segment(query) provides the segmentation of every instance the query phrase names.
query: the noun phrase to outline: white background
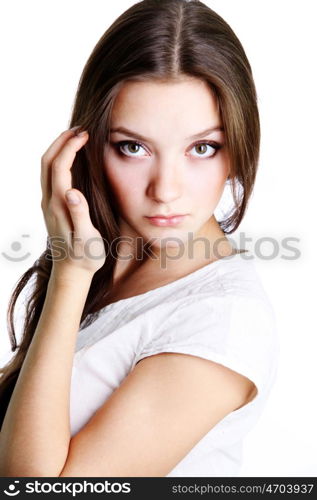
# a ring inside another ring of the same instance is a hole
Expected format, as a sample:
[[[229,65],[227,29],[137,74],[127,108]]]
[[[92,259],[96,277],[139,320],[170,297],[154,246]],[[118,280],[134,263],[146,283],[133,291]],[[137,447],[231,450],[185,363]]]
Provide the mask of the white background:
[[[315,1],[265,0],[205,0],[207,4],[222,16],[234,30],[244,47],[251,64],[257,88],[262,129],[261,156],[256,186],[246,215],[239,229],[251,239],[244,247],[253,252],[258,238],[275,238],[276,256],[270,259],[257,258],[257,265],[265,287],[276,311],[281,347],[279,374],[265,411],[245,441],[245,459],[242,476],[316,476],[317,468],[316,340],[316,276],[314,228],[316,176],[316,48],[317,43]],[[20,1],[1,3],[1,93],[1,223],[0,260],[1,273],[0,344],[2,364],[10,355],[6,323],[6,312],[9,298],[18,279],[35,261],[45,248],[46,232],[41,210],[40,157],[55,138],[68,127],[75,92],[82,69],[94,46],[107,28],[134,1],[76,0],[46,2],[32,0]],[[301,251],[298,260],[287,260],[282,257],[294,255],[283,247],[283,238],[298,238],[293,245]],[[273,249],[272,243],[262,243],[260,250],[264,256],[271,256]],[[12,257],[30,256],[18,262],[11,262],[3,253]]]

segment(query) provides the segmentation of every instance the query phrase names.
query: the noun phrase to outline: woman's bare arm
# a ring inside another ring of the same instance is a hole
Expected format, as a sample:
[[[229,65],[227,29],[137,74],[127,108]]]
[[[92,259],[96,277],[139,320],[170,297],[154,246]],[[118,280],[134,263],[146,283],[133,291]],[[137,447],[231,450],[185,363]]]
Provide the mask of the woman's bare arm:
[[[92,275],[86,271],[77,271],[61,280],[52,275],[49,281],[44,307],[22,368],[5,417],[0,435],[0,476],[56,476],[63,467],[67,457],[70,438],[69,408],[71,375],[75,343],[82,312],[90,286]]]
[[[66,130],[54,141],[42,157],[41,166],[42,208],[46,225],[51,243],[53,263],[43,308],[31,343],[22,367],[4,419],[0,435],[0,476],[57,476],[63,467],[67,456],[70,439],[70,428],[69,407],[71,375],[75,343],[83,310],[94,273],[105,263],[104,243],[99,232],[91,222],[87,200],[79,190],[72,188],[71,168],[77,151],[88,141],[88,132],[76,137],[73,130]],[[77,196],[78,203],[66,202],[65,195],[69,189]],[[88,242],[93,242],[97,255],[86,252]],[[57,255],[55,255],[55,237],[59,243]]]

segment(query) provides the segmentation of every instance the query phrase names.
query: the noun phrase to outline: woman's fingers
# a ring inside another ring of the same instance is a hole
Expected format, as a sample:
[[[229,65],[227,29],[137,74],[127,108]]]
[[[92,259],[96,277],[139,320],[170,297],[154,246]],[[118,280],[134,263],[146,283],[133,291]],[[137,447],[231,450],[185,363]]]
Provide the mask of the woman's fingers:
[[[66,190],[65,196],[72,221],[73,229],[74,227],[72,241],[69,242],[69,248],[72,248],[72,255],[71,257],[82,261],[78,263],[82,266],[95,271],[105,262],[105,249],[103,241],[99,232],[92,224],[89,212],[89,206],[87,201],[83,194],[77,189]]]
[[[84,131],[80,136],[71,129],[62,133],[52,144],[42,156],[41,179],[43,194],[41,204],[48,233],[51,239],[50,243],[55,272],[59,269],[64,269],[69,265],[84,268],[94,273],[104,264],[106,257],[104,243],[100,233],[91,222],[88,203],[83,193],[72,187],[71,167],[78,151],[89,139],[88,131]],[[67,193],[73,194],[77,200],[67,198]]]
[[[74,134],[79,127],[74,127],[71,129],[67,130],[60,134],[57,138],[49,147],[42,156],[41,161],[41,180],[42,196],[42,200],[46,203],[51,196],[52,192],[51,181],[51,164],[54,159],[69,139],[74,136]]]
[[[71,170],[77,151],[88,141],[88,134],[86,131],[83,135],[71,137],[65,144],[57,156],[52,160],[52,198],[64,199],[65,191],[72,188]]]
[[[85,197],[79,190],[76,189],[66,190],[65,195],[71,218],[73,224],[74,232],[76,236],[84,236],[90,232],[92,224],[89,213],[89,206]]]
[[[71,244],[72,237],[71,233],[73,225],[71,216],[69,211],[65,206],[65,191],[72,187],[70,167],[71,168],[77,150],[84,142],[74,135],[79,127],[74,128],[63,132],[51,145],[47,150],[42,157],[41,179],[43,194],[41,203],[45,221],[50,237],[59,240],[62,234],[66,240],[67,244]],[[53,186],[54,179],[56,184],[62,184],[55,194]],[[71,149],[73,149],[73,154],[66,153]],[[70,146],[73,141],[73,147]],[[77,142],[77,147],[74,146]]]

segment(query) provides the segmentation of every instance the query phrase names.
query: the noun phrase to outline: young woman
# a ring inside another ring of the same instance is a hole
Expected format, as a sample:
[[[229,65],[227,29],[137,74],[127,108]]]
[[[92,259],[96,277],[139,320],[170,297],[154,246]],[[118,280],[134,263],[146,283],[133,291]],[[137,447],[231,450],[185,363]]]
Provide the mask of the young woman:
[[[222,18],[200,1],[172,0],[142,0],[125,11],[104,34],[92,52],[81,76],[69,129],[62,133],[41,157],[42,208],[48,234],[47,249],[21,279],[9,304],[12,350],[17,353],[2,371],[1,386],[2,424],[0,436],[0,471],[2,476],[228,476],[240,474],[243,438],[261,414],[274,382],[277,365],[277,344],[274,312],[248,250],[235,250],[227,236],[239,227],[253,188],[258,164],[260,130],[255,88],[249,63],[238,38]],[[14,306],[20,293],[33,275],[37,278],[27,303],[23,336],[17,347],[13,321]],[[227,182],[231,185],[234,207],[227,219],[217,221],[214,213]]]

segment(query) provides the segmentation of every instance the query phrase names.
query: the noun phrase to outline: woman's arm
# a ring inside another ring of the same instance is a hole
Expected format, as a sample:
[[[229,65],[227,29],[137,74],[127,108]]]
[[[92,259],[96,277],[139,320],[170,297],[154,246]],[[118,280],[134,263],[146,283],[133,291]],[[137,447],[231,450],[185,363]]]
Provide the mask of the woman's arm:
[[[89,272],[79,269],[60,278],[53,274],[50,278],[42,313],[24,362],[5,417],[0,435],[0,476],[56,476],[63,467],[67,457],[70,439],[69,403],[70,397],[70,384],[75,343],[81,316],[93,275]]]
[[[44,304],[34,335],[23,364],[4,419],[0,435],[0,476],[58,476],[64,465],[68,451],[70,439],[70,428],[69,407],[71,374],[75,343],[83,310],[94,273],[105,263],[104,243],[99,231],[93,225],[90,218],[88,202],[81,192],[72,188],[71,168],[77,151],[88,141],[88,132],[78,135],[72,130],[67,130],[56,139],[42,156],[41,165],[42,208],[46,225],[51,242],[53,264]],[[86,244],[93,241],[97,257],[88,255]],[[65,200],[65,195],[69,189],[77,198],[77,202]],[[56,257],[54,245],[56,237],[59,245]]]

